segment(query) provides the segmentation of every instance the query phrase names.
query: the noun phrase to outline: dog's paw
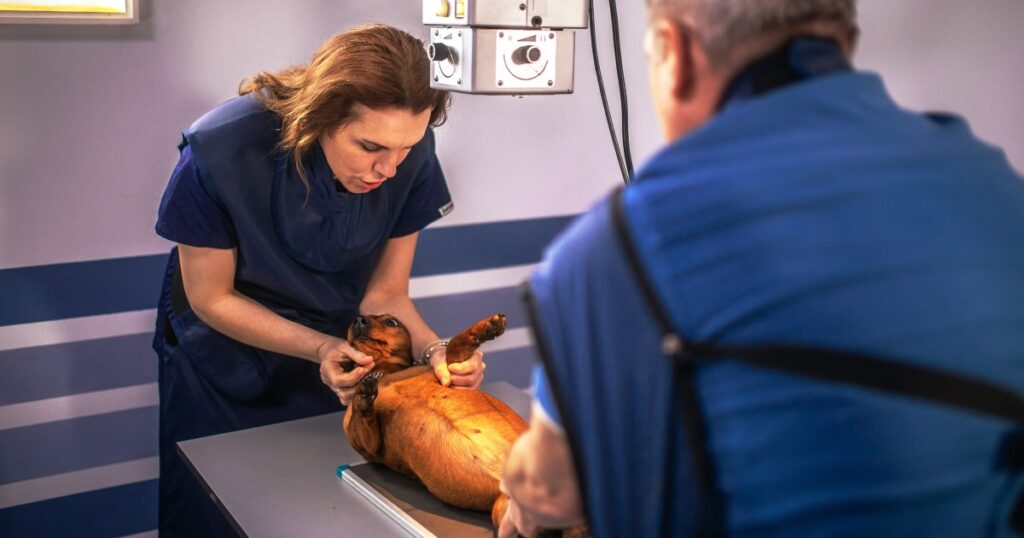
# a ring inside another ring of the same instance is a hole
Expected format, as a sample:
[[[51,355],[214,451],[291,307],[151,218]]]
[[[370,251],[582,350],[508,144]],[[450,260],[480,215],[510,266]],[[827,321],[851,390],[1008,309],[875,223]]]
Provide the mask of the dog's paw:
[[[492,339],[503,334],[505,330],[507,321],[505,314],[496,314],[487,319],[488,333],[488,339]]]
[[[480,321],[467,332],[472,342],[477,345],[491,340],[503,334],[507,323],[505,314],[497,314]]]
[[[361,379],[353,401],[357,411],[364,415],[368,415],[373,413],[373,405],[378,395],[378,381],[384,374],[380,371],[375,371],[368,374]]]

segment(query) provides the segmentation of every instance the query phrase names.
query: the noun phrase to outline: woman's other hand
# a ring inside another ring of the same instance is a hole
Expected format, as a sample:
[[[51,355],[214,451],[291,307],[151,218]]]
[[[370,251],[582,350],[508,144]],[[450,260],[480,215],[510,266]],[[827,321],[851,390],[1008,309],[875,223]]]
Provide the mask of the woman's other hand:
[[[477,389],[482,383],[486,366],[483,360],[483,352],[477,349],[471,357],[463,362],[447,365],[445,349],[441,349],[431,355],[430,362],[436,376],[442,385],[456,388]]]
[[[318,347],[318,355],[320,366],[321,381],[337,394],[342,404],[346,406],[351,402],[359,382],[373,367],[373,358],[356,350],[343,339],[335,338],[330,338]],[[349,372],[344,372],[344,365],[350,362],[355,362],[355,367]]]

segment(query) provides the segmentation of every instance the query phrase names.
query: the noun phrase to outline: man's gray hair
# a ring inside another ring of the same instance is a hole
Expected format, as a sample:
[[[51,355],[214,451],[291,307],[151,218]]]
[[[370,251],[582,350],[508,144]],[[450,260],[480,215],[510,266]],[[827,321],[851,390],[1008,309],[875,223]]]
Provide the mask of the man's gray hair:
[[[812,21],[827,21],[838,25],[854,41],[859,31],[856,19],[856,0],[647,0],[652,15],[663,16],[685,24],[704,48],[713,63],[722,63],[731,58],[733,50],[759,38],[781,32]]]

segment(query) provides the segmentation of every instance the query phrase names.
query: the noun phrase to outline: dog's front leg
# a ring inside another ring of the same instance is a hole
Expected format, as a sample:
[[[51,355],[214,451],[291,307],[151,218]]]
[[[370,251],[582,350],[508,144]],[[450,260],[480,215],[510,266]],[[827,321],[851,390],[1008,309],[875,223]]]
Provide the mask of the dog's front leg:
[[[365,376],[360,382],[344,420],[344,429],[351,445],[366,459],[370,461],[378,461],[382,443],[382,437],[374,405],[378,394],[378,382],[384,372],[376,371]]]
[[[506,326],[506,318],[504,314],[495,314],[476,323],[461,333],[451,339],[446,348],[446,359],[448,364],[458,363],[469,359],[480,345],[503,334]]]

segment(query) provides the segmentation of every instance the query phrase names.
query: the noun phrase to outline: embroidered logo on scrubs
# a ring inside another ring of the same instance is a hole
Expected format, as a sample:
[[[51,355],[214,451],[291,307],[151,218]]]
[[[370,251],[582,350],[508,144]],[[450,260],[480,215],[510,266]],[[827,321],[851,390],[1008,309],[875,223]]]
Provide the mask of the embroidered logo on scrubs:
[[[454,207],[454,202],[450,201],[438,209],[441,216],[442,217],[446,216],[452,211]]]

